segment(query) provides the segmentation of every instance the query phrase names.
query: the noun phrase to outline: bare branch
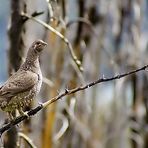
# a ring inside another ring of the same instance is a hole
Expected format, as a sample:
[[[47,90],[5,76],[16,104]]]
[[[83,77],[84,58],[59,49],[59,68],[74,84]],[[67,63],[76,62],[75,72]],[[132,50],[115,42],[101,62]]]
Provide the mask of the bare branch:
[[[78,60],[77,56],[75,54],[72,46],[68,39],[59,32],[49,25],[43,21],[29,15],[24,13],[22,13],[22,17],[27,17],[25,18],[31,19],[36,22],[40,24],[46,28],[54,33],[62,39],[68,47],[69,50],[72,58],[75,63],[79,69],[81,73],[83,70],[83,68],[80,60]]]
[[[33,116],[34,115],[41,110],[45,108],[51,104],[55,102],[64,97],[72,94],[89,88],[90,87],[95,86],[97,84],[110,81],[122,78],[136,73],[142,71],[146,70],[147,67],[148,69],[148,65],[146,65],[138,69],[130,71],[130,72],[125,73],[116,75],[116,76],[108,78],[104,78],[104,77],[90,83],[89,83],[86,85],[74,88],[75,89],[69,89],[71,90],[65,89],[65,91],[64,92],[60,94],[55,97],[52,98],[46,102],[41,104],[35,108],[30,110],[30,111],[27,112],[27,114],[28,116],[25,116],[25,115],[17,117],[17,118],[9,123],[6,124],[0,128],[0,135],[1,135],[5,132],[9,130],[14,126],[26,119],[28,118],[26,117],[31,116]]]

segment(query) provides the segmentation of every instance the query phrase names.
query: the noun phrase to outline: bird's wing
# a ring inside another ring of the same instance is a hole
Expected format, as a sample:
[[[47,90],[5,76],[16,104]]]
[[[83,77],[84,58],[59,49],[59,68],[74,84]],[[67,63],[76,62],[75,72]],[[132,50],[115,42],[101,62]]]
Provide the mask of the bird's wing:
[[[38,80],[38,76],[37,74],[30,71],[19,71],[17,72],[8,79],[0,89],[0,97],[10,97],[14,96],[18,93],[26,91],[30,89],[36,84]]]

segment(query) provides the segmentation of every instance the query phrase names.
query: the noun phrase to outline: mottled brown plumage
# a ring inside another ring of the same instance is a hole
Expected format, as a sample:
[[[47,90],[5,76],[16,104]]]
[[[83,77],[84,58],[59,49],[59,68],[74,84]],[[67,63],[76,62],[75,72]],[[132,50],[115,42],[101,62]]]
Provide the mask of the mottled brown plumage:
[[[39,56],[41,52],[45,47],[48,44],[40,40],[36,40],[36,41],[32,43],[31,47],[29,48],[25,62],[22,65],[17,72],[12,75],[0,88],[0,107],[3,111],[8,112],[10,118],[12,119],[12,112],[17,109],[21,115],[23,112],[23,108],[31,103],[32,99],[34,99],[40,90],[41,85],[42,81],[42,76],[39,63]]]

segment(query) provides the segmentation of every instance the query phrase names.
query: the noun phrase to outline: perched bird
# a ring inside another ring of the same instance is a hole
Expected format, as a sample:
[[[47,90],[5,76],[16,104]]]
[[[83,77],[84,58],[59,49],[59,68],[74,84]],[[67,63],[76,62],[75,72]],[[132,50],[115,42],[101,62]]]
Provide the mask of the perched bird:
[[[41,52],[47,45],[47,43],[41,40],[38,40],[34,41],[28,51],[27,56],[24,63],[21,66],[18,71],[13,74],[0,88],[0,108],[4,111],[8,113],[9,117],[12,120],[14,118],[12,114],[13,111],[18,110],[20,114],[24,114],[23,109],[24,107],[29,105],[34,98],[36,97],[40,90],[42,82],[42,75],[39,62],[39,56]]]

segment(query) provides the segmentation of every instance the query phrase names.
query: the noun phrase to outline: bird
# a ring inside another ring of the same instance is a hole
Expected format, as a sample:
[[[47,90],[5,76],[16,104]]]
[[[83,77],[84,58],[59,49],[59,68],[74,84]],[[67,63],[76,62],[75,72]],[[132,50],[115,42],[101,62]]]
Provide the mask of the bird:
[[[14,115],[13,114],[14,111],[18,110],[18,111],[20,115],[24,115],[24,110],[23,112],[24,107],[28,106],[37,95],[39,92],[41,88],[42,80],[42,73],[40,68],[39,57],[42,51],[47,45],[47,43],[39,39],[33,42],[28,51],[27,54],[26,58],[24,62],[16,72],[11,76],[8,79],[1,87],[0,85],[0,109],[8,114],[9,119],[11,120],[15,119]]]

